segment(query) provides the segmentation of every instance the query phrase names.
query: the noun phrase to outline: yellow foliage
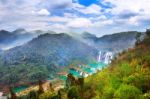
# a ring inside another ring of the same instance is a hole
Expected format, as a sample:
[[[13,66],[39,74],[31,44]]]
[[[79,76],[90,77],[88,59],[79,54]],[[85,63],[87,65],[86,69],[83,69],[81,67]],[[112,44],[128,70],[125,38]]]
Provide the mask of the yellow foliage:
[[[132,62],[131,60],[130,66],[135,67],[138,65],[138,60],[136,59],[132,59]]]

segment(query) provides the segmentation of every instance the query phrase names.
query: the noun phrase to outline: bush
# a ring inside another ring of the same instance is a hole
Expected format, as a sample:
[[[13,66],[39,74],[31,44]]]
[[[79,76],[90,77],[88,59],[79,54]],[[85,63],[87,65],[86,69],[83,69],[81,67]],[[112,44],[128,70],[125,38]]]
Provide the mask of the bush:
[[[38,99],[38,93],[37,92],[33,90],[34,91],[32,91],[28,94],[27,99]]]
[[[70,88],[68,92],[68,95],[67,95],[69,99],[79,99],[79,95],[77,87],[74,86]]]
[[[140,90],[137,88],[136,87],[124,84],[123,83],[115,93],[115,97],[120,99],[124,98],[122,99],[139,99],[140,95],[142,94]]]
[[[106,89],[104,92],[104,93],[102,97],[102,99],[113,99],[115,90],[114,89],[110,87],[111,88]]]
[[[52,92],[48,91],[40,95],[39,99],[50,99],[50,97],[54,94]]]
[[[129,76],[133,71],[133,67],[132,67],[127,63],[122,63],[121,65],[116,68],[116,73],[117,73],[120,78],[121,76],[121,78],[125,76]]]

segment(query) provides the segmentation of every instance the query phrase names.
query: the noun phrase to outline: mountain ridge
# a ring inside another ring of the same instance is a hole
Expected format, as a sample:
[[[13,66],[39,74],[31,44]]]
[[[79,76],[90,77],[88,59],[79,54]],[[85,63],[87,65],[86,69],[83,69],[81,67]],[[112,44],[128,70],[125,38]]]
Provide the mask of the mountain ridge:
[[[11,49],[4,52],[1,56],[0,61],[2,62],[3,68],[6,70],[0,71],[0,73],[3,72],[0,81],[1,84],[5,83],[6,85],[10,85],[14,84],[15,85],[20,84],[23,80],[25,84],[26,83],[31,81],[34,82],[38,81],[39,79],[43,79],[52,78],[56,77],[58,72],[59,71],[63,68],[70,66],[73,63],[80,65],[78,64],[86,64],[96,60],[97,55],[98,51],[96,49],[92,48],[84,43],[79,41],[68,35],[64,33],[60,34],[52,34],[46,33],[48,34],[42,34],[37,37],[33,39],[29,42],[21,46],[15,47]],[[14,79],[10,83],[8,79]],[[3,71],[8,71],[6,76],[6,72]],[[33,81],[32,77],[36,80]],[[24,76],[22,75],[27,74]],[[11,68],[13,69],[8,69]]]
[[[104,39],[99,38],[87,33],[83,34],[86,35],[84,40],[83,38],[80,40],[77,38],[68,34],[64,33],[56,34],[46,33],[44,34],[39,34],[39,36],[33,38],[27,42],[22,45],[14,47],[8,50],[3,51],[0,56],[0,67],[4,69],[0,72],[2,76],[0,80],[1,83],[9,85],[19,83],[21,85],[22,81],[26,83],[31,81],[34,82],[38,81],[39,79],[43,79],[52,78],[56,77],[56,73],[63,69],[64,68],[70,66],[76,66],[82,64],[86,64],[88,63],[97,61],[97,57],[100,50],[108,51],[110,48],[110,51],[114,52],[114,50],[111,50],[115,48],[123,50],[129,48],[129,44],[128,44],[124,41],[127,41],[130,37],[131,39],[130,43],[134,40],[137,33],[136,33],[129,35],[131,33],[127,33],[127,34],[124,40],[120,43],[119,44],[121,44],[121,48],[116,41],[113,44],[112,40],[118,38],[118,40],[123,39],[119,37],[125,36],[122,34],[116,37],[110,36],[111,40],[110,41],[106,38],[109,36],[104,36]],[[133,43],[130,47],[135,45]],[[7,70],[7,76],[6,74],[5,76],[6,72]],[[7,80],[10,79],[12,80]]]

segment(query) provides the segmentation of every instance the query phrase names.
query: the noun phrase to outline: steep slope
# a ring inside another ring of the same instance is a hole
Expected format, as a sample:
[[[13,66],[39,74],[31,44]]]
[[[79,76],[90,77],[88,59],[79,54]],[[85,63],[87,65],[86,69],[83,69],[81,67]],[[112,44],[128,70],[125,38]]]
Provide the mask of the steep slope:
[[[96,74],[91,76],[86,79],[86,85],[91,86],[91,91],[94,90],[93,93],[94,94],[93,97],[100,99],[112,99],[116,98],[118,99],[122,99],[122,97],[125,99],[149,99],[150,97],[150,85],[149,87],[150,79],[150,35],[150,31],[148,30],[147,29],[146,34],[147,34],[144,39],[136,44],[134,48],[130,49],[127,51],[125,51],[118,55],[118,57],[113,60],[109,67]]]
[[[50,77],[55,77],[57,72],[58,71],[65,66],[67,66],[73,63],[80,64],[88,63],[94,61],[96,58],[97,52],[98,51],[93,48],[90,47],[84,43],[81,42],[68,35],[63,33],[61,34],[47,34],[49,33],[38,36],[31,41],[21,46],[19,46],[4,52],[1,59],[5,68],[2,69],[0,73],[2,74],[2,78],[0,78],[0,83],[14,84],[14,83],[31,81],[40,79],[44,79]],[[8,79],[10,79],[10,83],[9,81]],[[16,80],[11,80],[14,79]]]
[[[110,65],[109,67],[105,68],[99,72],[96,73],[86,78],[74,78],[72,74],[68,74],[68,77],[66,83],[66,88],[58,90],[58,94],[57,94],[49,89],[47,91],[40,95],[40,99],[48,98],[52,99],[62,97],[60,98],[69,99],[150,99],[150,30],[147,30],[146,33],[147,34],[143,40],[136,43],[135,47],[119,54],[113,61]]]
[[[95,49],[94,51],[94,48],[91,48],[85,44],[76,40],[70,36],[66,34],[43,34],[24,45],[19,47],[14,48],[6,52],[4,56],[4,60],[6,64],[15,64],[10,62],[14,62],[18,63],[22,61],[26,61],[28,63],[36,63],[40,61],[41,64],[53,64],[57,66],[63,66],[67,65],[74,60],[79,60],[82,62],[89,62],[89,59],[91,59],[95,57],[94,53],[97,53]],[[39,59],[39,61],[35,61],[38,59]]]

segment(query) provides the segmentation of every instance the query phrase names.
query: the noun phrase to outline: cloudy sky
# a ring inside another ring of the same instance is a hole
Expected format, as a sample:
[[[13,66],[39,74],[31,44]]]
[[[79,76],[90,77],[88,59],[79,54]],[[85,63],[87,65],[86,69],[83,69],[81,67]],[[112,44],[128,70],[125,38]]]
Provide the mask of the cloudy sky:
[[[95,34],[100,36],[106,34],[118,32],[123,31],[136,30],[143,31],[147,28],[150,28],[150,1],[148,0],[0,0],[0,29],[4,29],[12,31],[18,28],[24,28],[28,30],[52,30],[58,32],[80,32],[87,31]]]

